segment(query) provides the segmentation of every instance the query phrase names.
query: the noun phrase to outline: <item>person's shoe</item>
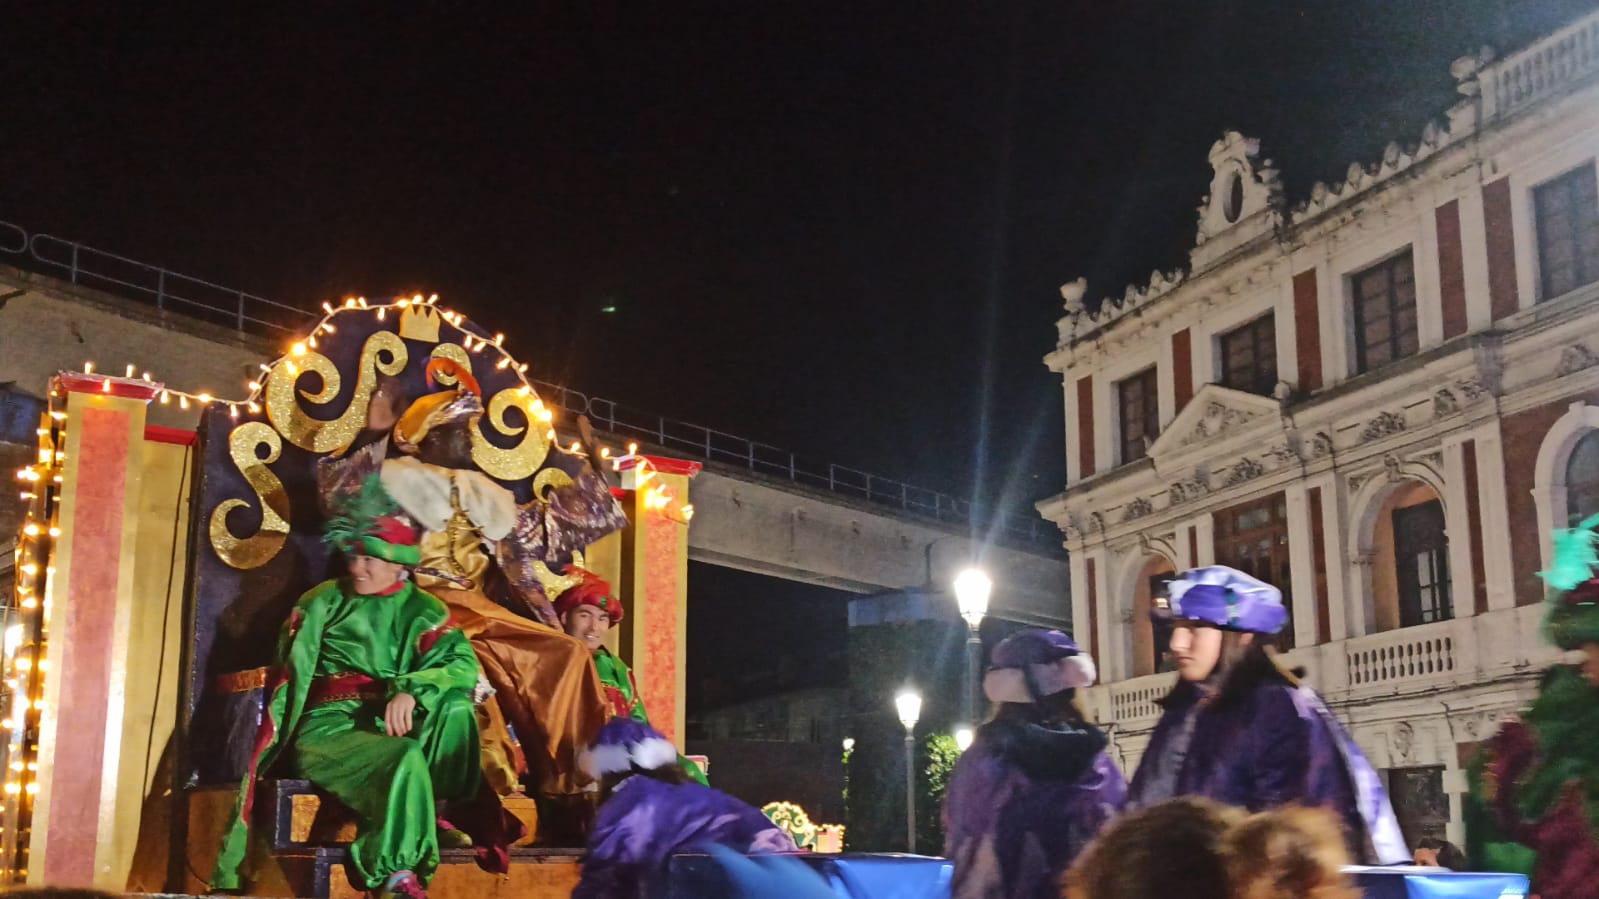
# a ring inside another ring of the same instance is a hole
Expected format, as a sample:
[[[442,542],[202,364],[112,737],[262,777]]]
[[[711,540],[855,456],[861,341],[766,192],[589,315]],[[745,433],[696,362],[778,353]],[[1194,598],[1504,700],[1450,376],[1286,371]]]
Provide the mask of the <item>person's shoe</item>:
[[[465,832],[458,829],[448,821],[441,818],[437,820],[438,830],[437,837],[439,848],[444,849],[462,849],[473,848],[475,844],[471,837]]]
[[[383,888],[373,894],[379,899],[427,899],[427,894],[421,883],[411,871],[400,871],[390,876]]]

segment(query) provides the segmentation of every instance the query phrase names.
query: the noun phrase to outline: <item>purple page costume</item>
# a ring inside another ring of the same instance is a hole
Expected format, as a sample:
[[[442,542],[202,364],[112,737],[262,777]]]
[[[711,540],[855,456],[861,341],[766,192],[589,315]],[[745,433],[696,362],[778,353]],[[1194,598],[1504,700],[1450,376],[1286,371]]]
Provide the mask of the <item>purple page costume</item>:
[[[1263,683],[1227,706],[1205,704],[1200,688],[1184,684],[1170,702],[1153,735],[1129,791],[1129,807],[1145,807],[1177,796],[1198,795],[1254,811],[1290,804],[1329,807],[1344,820],[1354,859],[1367,864],[1406,863],[1411,858],[1376,772],[1312,689],[1278,681]]]
[[[755,808],[715,789],[694,783],[672,785],[638,774],[623,781],[600,807],[590,838],[580,883],[572,892],[572,899],[630,899],[641,895],[645,887],[663,880],[669,859],[676,853],[700,850],[715,844],[743,853],[796,851],[792,839]]]
[[[945,855],[955,863],[951,899],[1052,899],[1060,895],[1058,879],[1081,850],[1124,805],[1127,783],[1104,749],[1107,739],[1096,729],[1041,725],[1001,719],[984,724],[954,769],[943,811],[946,838]]]

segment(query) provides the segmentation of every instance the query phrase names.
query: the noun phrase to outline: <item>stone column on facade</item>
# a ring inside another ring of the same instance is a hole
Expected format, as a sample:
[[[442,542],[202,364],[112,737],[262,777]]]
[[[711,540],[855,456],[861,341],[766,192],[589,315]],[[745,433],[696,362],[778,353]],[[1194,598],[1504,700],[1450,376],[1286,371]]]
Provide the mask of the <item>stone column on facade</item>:
[[[1158,341],[1159,348],[1156,366],[1158,421],[1162,432],[1171,424],[1177,413],[1176,403],[1175,362],[1170,334],[1162,334]]]
[[[1464,282],[1468,331],[1475,331],[1490,324],[1492,319],[1486,252],[1479,251],[1486,246],[1486,229],[1481,191],[1477,183],[1473,182],[1465,186],[1458,196]]]
[[[1454,617],[1466,617],[1475,614],[1475,586],[1472,582],[1472,564],[1470,518],[1468,503],[1468,478],[1475,477],[1475,472],[1467,472],[1464,463],[1463,434],[1446,439],[1443,446],[1444,492],[1442,499],[1445,517],[1445,529],[1448,542],[1448,561],[1450,568],[1450,590]]]
[[[1175,529],[1173,540],[1174,544],[1173,549],[1175,557],[1175,568],[1177,573],[1196,567],[1193,555],[1190,551],[1190,543],[1194,529],[1192,523],[1179,523]]]
[[[1290,587],[1295,647],[1306,647],[1314,645],[1317,639],[1317,625],[1313,531],[1310,520],[1309,505],[1305,483],[1301,481],[1287,486],[1284,491],[1287,517],[1291,579]]]
[[[1110,569],[1113,563],[1111,555],[1105,548],[1099,548],[1089,553],[1095,561],[1093,568],[1094,582],[1093,590],[1098,605],[1097,623],[1100,658],[1095,660],[1102,673],[1101,680],[1107,683],[1125,679],[1126,673],[1122,670],[1123,655],[1116,629],[1120,626],[1116,619],[1117,602],[1110,592]]]
[[[1196,538],[1197,555],[1194,561],[1194,567],[1201,567],[1215,564],[1214,519],[1212,513],[1206,512],[1194,518],[1192,522]]]
[[[1073,636],[1080,645],[1086,648],[1092,643],[1088,630],[1092,618],[1089,607],[1089,592],[1087,570],[1087,550],[1077,550],[1068,553],[1070,576]],[[1109,680],[1102,676],[1101,681]]]
[[[1345,604],[1346,622],[1349,638],[1371,634],[1374,620],[1372,571],[1373,557],[1369,552],[1355,552],[1348,548],[1348,593]]]
[[[1068,368],[1063,375],[1064,393],[1064,420],[1066,424],[1065,459],[1067,484],[1075,483],[1084,477],[1080,450],[1082,435],[1078,432],[1079,412],[1077,376],[1074,370]]]
[[[1345,639],[1358,633],[1350,622],[1346,586],[1346,550],[1343,524],[1347,502],[1347,489],[1340,478],[1330,474],[1321,477],[1312,485],[1320,489],[1322,518],[1321,527],[1324,549],[1323,555],[1327,582],[1329,629],[1328,640],[1333,641]]]
[[[1509,519],[1506,494],[1506,475],[1499,419],[1492,419],[1476,429],[1471,436],[1475,446],[1482,533],[1486,536],[1499,533]],[[1509,539],[1483,539],[1483,565],[1488,608],[1492,610],[1512,608],[1516,605]]]

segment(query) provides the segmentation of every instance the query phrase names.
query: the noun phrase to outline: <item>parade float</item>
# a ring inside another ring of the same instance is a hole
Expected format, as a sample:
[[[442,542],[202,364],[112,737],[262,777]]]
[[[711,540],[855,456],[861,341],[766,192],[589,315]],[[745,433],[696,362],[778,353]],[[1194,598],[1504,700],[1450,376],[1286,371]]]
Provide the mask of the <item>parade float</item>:
[[[0,876],[10,883],[201,894],[254,747],[278,630],[304,590],[336,572],[322,541],[316,475],[317,460],[338,459],[360,435],[381,384],[416,398],[469,376],[480,392],[483,413],[471,430],[470,466],[526,503],[570,483],[587,462],[608,471],[628,526],[580,550],[582,564],[620,587],[631,612],[608,640],[630,666],[655,726],[683,748],[688,488],[698,463],[639,455],[629,446],[607,446],[594,461],[561,441],[554,415],[528,381],[529,362],[514,357],[502,337],[425,297],[377,303],[355,298],[325,306],[322,319],[233,393],[183,384],[180,359],[169,373],[85,369],[56,377],[40,426],[38,459],[16,475],[28,512],[16,549],[16,595],[1,647],[7,679]],[[309,785],[268,771],[259,781],[247,893],[265,896],[354,896],[339,867],[354,822]],[[539,834],[538,808],[513,796],[504,803],[529,830],[505,878],[477,871],[469,850],[446,851],[432,894],[564,895],[578,876],[575,851],[530,847]],[[145,414],[152,403],[205,407],[197,433],[148,426]],[[567,556],[528,560],[544,594],[563,590]]]

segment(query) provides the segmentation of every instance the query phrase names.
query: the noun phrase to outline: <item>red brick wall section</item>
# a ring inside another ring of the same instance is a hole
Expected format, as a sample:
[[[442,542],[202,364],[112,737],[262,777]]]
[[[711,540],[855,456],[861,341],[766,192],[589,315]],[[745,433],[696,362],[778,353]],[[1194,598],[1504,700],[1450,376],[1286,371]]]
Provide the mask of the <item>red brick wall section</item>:
[[[1326,561],[1327,557],[1323,521],[1322,488],[1312,488],[1307,491],[1311,531],[1313,568],[1316,573],[1315,580],[1316,644],[1328,642],[1331,633],[1330,614],[1330,599],[1326,573],[1327,567]]]
[[[1437,232],[1443,328],[1443,337],[1448,339],[1465,334],[1467,330],[1467,320],[1462,249],[1458,201],[1452,200],[1434,210]]]
[[[1475,441],[1465,441],[1463,445],[1463,466],[1465,477],[1465,494],[1467,507],[1469,552],[1471,556],[1470,576],[1474,593],[1470,599],[1475,614],[1485,613],[1488,609],[1483,550],[1483,523],[1481,519],[1480,485],[1478,479]],[[1461,599],[1456,599],[1456,606],[1463,604]]]
[[[1173,363],[1174,405],[1174,414],[1180,414],[1187,402],[1192,398],[1194,389],[1191,342],[1191,331],[1185,328],[1173,334],[1171,339]]]
[[[1095,473],[1094,430],[1094,419],[1092,375],[1079,379],[1077,383],[1078,425],[1080,476],[1085,478]]]
[[[1491,316],[1494,322],[1516,312],[1519,306],[1510,187],[1507,177],[1482,186],[1482,193],[1484,208]]]
[[[1293,279],[1295,345],[1297,358],[1299,389],[1308,392],[1321,389],[1323,380],[1316,271],[1312,269],[1296,274]]]
[[[1090,648],[1090,656],[1097,661],[1101,659],[1100,648],[1098,642],[1098,619],[1099,615],[1097,591],[1096,564],[1094,559],[1086,559],[1085,564],[1087,588],[1088,626],[1089,630],[1088,641]],[[1075,636],[1081,641],[1080,633]]]
[[[1542,443],[1553,423],[1568,411],[1571,399],[1565,398],[1541,407],[1503,417],[1501,424],[1506,480],[1508,521],[1503,524],[1511,545],[1514,598],[1517,605],[1529,605],[1541,601],[1543,594],[1542,581],[1535,575],[1542,563],[1540,535],[1545,526],[1538,520],[1533,491],[1536,459]],[[1484,522],[1484,533],[1501,534],[1499,523]],[[1583,397],[1590,402],[1599,401],[1599,396]]]

